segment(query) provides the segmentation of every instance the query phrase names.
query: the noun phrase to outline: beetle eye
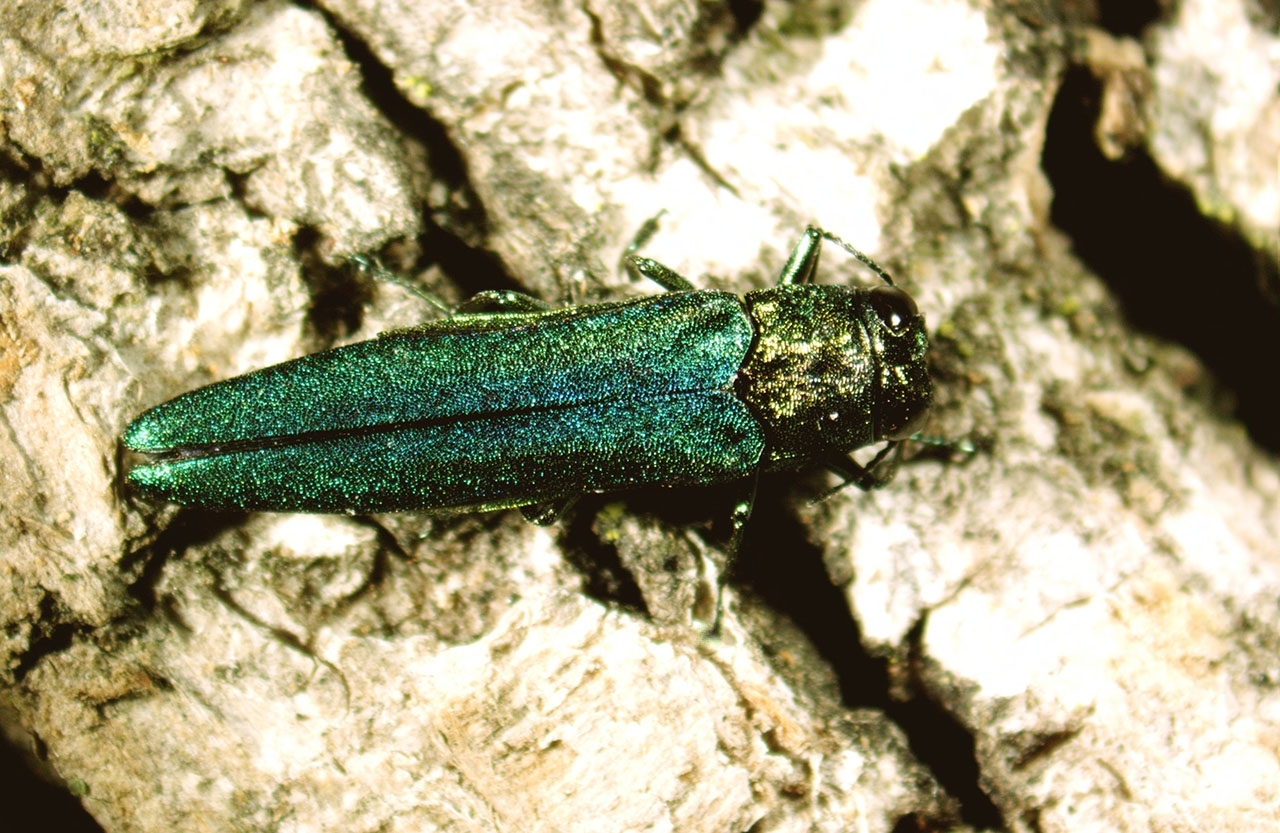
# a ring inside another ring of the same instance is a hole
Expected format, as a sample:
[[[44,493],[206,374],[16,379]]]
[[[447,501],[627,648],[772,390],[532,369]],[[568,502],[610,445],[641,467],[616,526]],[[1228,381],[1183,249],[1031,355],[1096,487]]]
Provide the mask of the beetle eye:
[[[880,320],[891,332],[899,333],[908,321],[918,316],[918,309],[913,299],[901,289],[891,286],[878,286],[870,290],[870,298],[871,304]]]

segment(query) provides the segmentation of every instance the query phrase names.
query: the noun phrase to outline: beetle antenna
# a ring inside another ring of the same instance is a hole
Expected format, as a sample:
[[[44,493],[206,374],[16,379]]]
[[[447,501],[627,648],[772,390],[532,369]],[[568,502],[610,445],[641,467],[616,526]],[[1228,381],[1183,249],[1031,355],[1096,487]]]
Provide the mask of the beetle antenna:
[[[839,246],[879,276],[890,286],[895,286],[894,282],[888,272],[867,255],[838,236],[825,230],[820,230],[823,238]]]

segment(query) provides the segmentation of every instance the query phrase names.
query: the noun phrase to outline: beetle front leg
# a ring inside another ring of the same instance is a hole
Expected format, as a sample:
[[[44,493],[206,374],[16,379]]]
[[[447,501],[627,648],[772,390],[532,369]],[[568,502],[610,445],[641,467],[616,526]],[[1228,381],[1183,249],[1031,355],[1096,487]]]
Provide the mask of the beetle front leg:
[[[797,283],[804,284],[811,283],[818,265],[824,231],[809,225],[781,270],[778,281],[780,285]]]
[[[869,491],[883,486],[891,480],[896,473],[901,455],[899,441],[889,441],[865,466],[858,463],[850,456],[834,456],[822,461],[823,466],[842,479],[842,483],[820,496],[815,502],[823,500],[851,484],[864,491]]]
[[[880,265],[867,255],[836,235],[815,226],[808,226],[780,273],[778,284],[811,283],[816,272],[823,240],[838,246],[870,269],[890,286],[894,285],[892,278]]]

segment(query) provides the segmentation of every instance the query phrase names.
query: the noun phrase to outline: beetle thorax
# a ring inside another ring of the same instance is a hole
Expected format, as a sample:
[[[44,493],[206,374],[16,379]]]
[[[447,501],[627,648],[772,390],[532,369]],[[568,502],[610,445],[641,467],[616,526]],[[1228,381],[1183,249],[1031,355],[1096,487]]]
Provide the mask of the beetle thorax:
[[[792,284],[747,294],[747,307],[757,327],[756,340],[739,374],[739,393],[765,426],[769,444],[768,463],[798,462],[833,452],[843,453],[874,442],[873,410],[876,386],[876,370],[872,343],[859,313],[866,292],[837,286]]]

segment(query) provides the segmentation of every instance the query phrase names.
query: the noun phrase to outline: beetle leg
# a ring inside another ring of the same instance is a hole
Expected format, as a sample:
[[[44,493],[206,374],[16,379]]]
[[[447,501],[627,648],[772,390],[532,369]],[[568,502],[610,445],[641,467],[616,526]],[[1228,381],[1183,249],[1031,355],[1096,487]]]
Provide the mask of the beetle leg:
[[[733,570],[744,536],[744,531],[753,509],[759,480],[759,469],[744,482],[743,492],[732,509],[731,518],[732,529],[730,539],[725,550],[725,563],[716,580],[715,608],[711,627],[708,633],[712,636],[718,636],[723,613],[723,594],[725,585]]]
[[[658,232],[660,218],[666,213],[666,209],[662,208],[653,216],[644,221],[634,236],[625,248],[619,259],[617,266],[619,274],[628,269],[628,261]]]
[[[444,302],[402,277],[387,267],[378,257],[360,254],[356,254],[351,256],[349,261],[358,272],[368,276],[374,280],[394,285],[425,301],[447,317],[453,313]]]
[[[869,491],[887,484],[896,473],[901,455],[899,441],[889,441],[865,466],[857,462],[850,456],[834,456],[824,460],[822,465],[842,479],[841,483],[817,498],[814,502],[822,501],[851,484],[865,491]]]
[[[554,307],[547,302],[530,295],[510,290],[486,290],[478,293],[462,303],[454,310],[454,314],[502,314],[546,311]]]
[[[825,232],[813,226],[808,226],[780,273],[778,284],[811,283],[818,265],[822,242]]]
[[[548,526],[557,522],[563,515],[580,497],[573,496],[550,501],[526,505],[519,508],[525,520],[539,526]]]
[[[546,311],[555,308],[550,304],[533,296],[509,290],[486,290],[478,293],[446,313],[448,318],[482,317]],[[379,337],[417,332],[429,330],[434,324],[429,323],[391,330],[381,333]]]
[[[778,284],[811,283],[817,269],[822,242],[825,240],[838,246],[870,269],[890,286],[894,285],[893,280],[885,270],[869,256],[834,234],[814,226],[809,225],[782,269],[779,278]]]
[[[697,291],[695,286],[685,278],[667,267],[649,258],[630,255],[624,261],[627,272],[633,279],[648,278],[669,291]]]
[[[510,290],[491,290],[481,291],[452,309],[438,299],[389,269],[377,257],[357,254],[351,257],[350,261],[358,271],[376,280],[398,286],[425,301],[449,317],[472,314],[499,314],[547,311],[554,306],[534,296]]]
[[[661,209],[657,214],[645,221],[623,252],[619,264],[633,280],[647,278],[669,291],[697,291],[696,287],[687,279],[665,266],[652,259],[637,256],[636,252],[652,238],[659,228],[659,220],[667,209]]]

